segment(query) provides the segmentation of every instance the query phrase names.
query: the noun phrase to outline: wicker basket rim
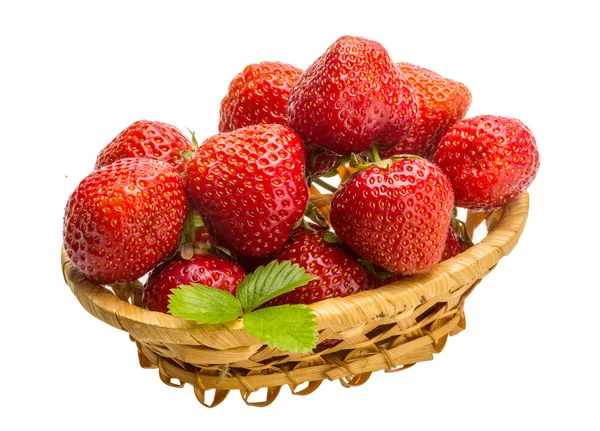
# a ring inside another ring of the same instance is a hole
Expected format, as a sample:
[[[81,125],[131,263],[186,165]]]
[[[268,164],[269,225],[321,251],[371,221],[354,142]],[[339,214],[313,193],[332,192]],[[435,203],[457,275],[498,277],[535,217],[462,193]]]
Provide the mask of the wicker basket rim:
[[[529,195],[526,191],[503,207],[502,215],[481,241],[460,255],[440,263],[426,274],[407,278],[374,290],[361,292],[342,298],[333,298],[311,304],[318,323],[317,329],[334,328],[350,328],[366,324],[375,320],[398,314],[445,294],[450,294],[469,281],[480,278],[502,258],[510,253],[518,241],[526,223],[529,207]],[[241,346],[254,346],[258,349],[262,343],[245,333],[241,319],[222,325],[201,325],[163,313],[148,311],[120,299],[105,287],[88,279],[70,262],[63,248],[61,256],[63,276],[75,296],[88,312],[111,326],[124,330],[140,341],[154,341],[195,345],[200,344],[218,348],[233,348]]]

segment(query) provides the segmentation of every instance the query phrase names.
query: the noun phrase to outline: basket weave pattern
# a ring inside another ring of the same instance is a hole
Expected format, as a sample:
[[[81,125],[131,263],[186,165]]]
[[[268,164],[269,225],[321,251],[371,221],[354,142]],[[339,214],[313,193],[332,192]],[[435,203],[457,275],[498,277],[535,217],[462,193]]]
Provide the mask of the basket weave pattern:
[[[291,353],[270,348],[244,331],[241,319],[222,325],[201,325],[169,315],[141,309],[141,282],[110,286],[103,286],[89,280],[70,263],[63,250],[61,258],[64,278],[83,307],[92,315],[114,327],[128,332],[137,346],[140,365],[145,368],[158,368],[160,378],[167,385],[180,387],[190,383],[199,402],[208,407],[213,407],[221,403],[230,391],[237,390],[248,405],[266,406],[275,400],[282,386],[288,385],[295,395],[307,395],[317,389],[323,380],[338,380],[346,387],[362,385],[373,372],[380,370],[391,372],[403,370],[419,362],[433,359],[433,355],[442,351],[449,335],[455,335],[465,328],[464,302],[470,292],[516,245],[525,226],[529,207],[529,197],[526,191],[502,209],[491,213],[468,213],[466,222],[470,234],[484,221],[489,232],[478,244],[456,257],[440,263],[426,274],[407,278],[371,291],[360,292],[344,298],[334,298],[311,304],[318,323],[318,347],[310,354]],[[310,201],[326,210],[327,199],[316,192]],[[250,394],[264,388],[266,393],[263,401],[249,401]],[[210,403],[206,392],[215,389]]]

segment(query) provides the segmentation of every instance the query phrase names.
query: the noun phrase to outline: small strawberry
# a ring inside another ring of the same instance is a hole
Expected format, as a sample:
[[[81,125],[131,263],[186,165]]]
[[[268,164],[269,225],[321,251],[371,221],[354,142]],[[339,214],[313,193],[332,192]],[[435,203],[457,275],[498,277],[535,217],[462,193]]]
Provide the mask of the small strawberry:
[[[187,165],[184,182],[189,197],[211,234],[219,244],[227,248],[236,256],[263,256],[275,251],[283,246],[291,233],[294,224],[303,217],[309,194],[304,175],[304,150],[301,139],[290,129],[282,125],[260,124],[239,129],[229,133],[218,134],[206,140],[198,149]]]
[[[535,139],[529,128],[518,119],[489,115],[482,115],[459,121],[451,128],[441,142],[433,159],[451,180],[455,192],[456,206],[477,211],[490,211],[503,206],[530,186],[537,173],[540,161]]]
[[[193,151],[193,147],[189,140],[174,126],[161,122],[142,120],[135,122],[125,129],[103,148],[96,158],[95,170],[108,165],[119,159],[134,157],[145,157],[165,161],[174,167],[178,172],[182,172],[185,161],[181,154],[184,151]]]
[[[339,156],[336,154],[313,145],[305,145],[306,157],[306,163],[308,174],[311,178],[317,178],[337,167]]]
[[[417,97],[419,109],[418,118],[414,128],[410,132],[407,137],[390,149],[381,152],[381,156],[385,158],[401,154],[412,154],[431,159],[439,143],[451,126],[464,117],[471,103],[472,96],[469,90],[464,84],[444,77],[430,70],[408,63],[397,63],[397,66],[413,86]]]
[[[408,80],[393,63],[384,47],[377,42],[358,37],[343,36],[331,45],[302,75],[290,93],[287,110],[290,126],[300,135],[307,145],[315,145],[341,155],[365,152],[376,142],[380,148],[386,148],[394,145],[406,137],[415,124],[418,109],[416,95]]]
[[[334,196],[331,203],[330,218],[333,229],[342,241],[359,256],[390,272],[406,275],[425,272],[439,262],[444,248],[448,227],[453,209],[453,194],[450,181],[439,168],[421,157],[406,158],[379,161],[353,174],[348,181]]]
[[[206,243],[210,244],[214,243],[214,239],[210,234],[206,226],[201,226],[196,229],[195,236],[195,240],[200,243]]]
[[[72,263],[89,278],[99,283],[113,283],[133,281],[144,275],[165,258],[176,248],[188,210],[188,204],[180,175],[167,162],[143,158],[125,158],[95,171],[82,180],[68,199],[64,217],[63,240],[65,250]]]
[[[235,294],[237,286],[243,280],[246,275],[245,271],[234,263],[225,259],[208,254],[195,254],[191,259],[187,260],[178,255],[172,259],[157,266],[150,274],[144,286],[142,300],[144,307],[150,310],[168,313],[169,295],[180,285],[188,285],[192,283],[198,283],[206,286],[220,289]]]
[[[448,228],[448,234],[445,247],[442,256],[441,261],[449,259],[465,251],[474,245],[466,230],[465,224],[453,215]]]
[[[229,132],[239,128],[257,124],[267,124],[271,123],[288,125],[286,110],[287,103],[290,91],[302,73],[301,69],[285,63],[265,61],[257,64],[249,65],[231,81],[227,94],[222,100],[220,109],[219,132]]]
[[[307,272],[317,278],[304,286],[277,297],[266,304],[268,306],[284,304],[308,304],[330,298],[337,297],[343,297],[365,289],[368,281],[368,272],[342,244],[327,242],[323,237],[328,231],[312,224],[312,228],[299,227],[294,230],[288,243],[277,253],[276,258],[280,262],[289,261],[293,264],[297,264]]]

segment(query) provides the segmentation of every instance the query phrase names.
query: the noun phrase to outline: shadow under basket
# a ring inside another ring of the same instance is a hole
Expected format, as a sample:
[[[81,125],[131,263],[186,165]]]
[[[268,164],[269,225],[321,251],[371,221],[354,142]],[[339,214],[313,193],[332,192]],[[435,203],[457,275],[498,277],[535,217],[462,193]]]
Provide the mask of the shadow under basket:
[[[289,386],[294,395],[307,395],[317,389],[324,380],[339,380],[344,387],[358,386],[366,382],[373,371],[393,372],[403,370],[419,362],[433,359],[433,355],[442,351],[449,335],[454,335],[465,329],[464,301],[473,289],[516,245],[525,226],[529,207],[529,195],[525,192],[499,210],[489,213],[468,212],[466,223],[470,234],[485,221],[487,235],[464,253],[438,264],[426,274],[407,278],[370,291],[360,292],[344,298],[334,298],[311,304],[317,320],[319,336],[317,348],[310,354],[299,354],[273,349],[246,333],[240,319],[224,325],[201,325],[169,315],[141,309],[141,282],[105,287],[88,279],[71,264],[63,250],[61,258],[64,278],[79,301],[88,312],[111,326],[128,332],[137,347],[140,365],[144,368],[157,368],[161,380],[169,386],[180,387],[190,383],[199,402],[208,407],[219,405],[232,390],[238,390],[248,405],[267,406],[275,400],[282,386]],[[259,390],[263,401],[251,401],[249,396]],[[210,399],[207,393],[213,389]]]

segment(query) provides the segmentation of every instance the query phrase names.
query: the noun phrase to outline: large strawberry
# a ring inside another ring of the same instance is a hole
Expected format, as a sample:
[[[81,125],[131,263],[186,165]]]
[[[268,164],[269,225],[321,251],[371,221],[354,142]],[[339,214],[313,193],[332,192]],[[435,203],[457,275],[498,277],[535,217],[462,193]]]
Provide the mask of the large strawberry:
[[[285,63],[264,61],[260,63],[248,65],[244,70],[234,77],[229,86],[227,93],[221,102],[219,125],[219,132],[229,132],[239,128],[262,123],[273,123],[287,125],[286,107],[290,91],[302,73],[301,69]]]
[[[266,305],[293,304],[308,304],[329,298],[346,296],[367,289],[369,278],[367,269],[356,260],[352,253],[341,244],[328,242],[323,238],[327,230],[315,226],[310,228],[299,227],[294,230],[289,241],[277,254],[275,259],[281,262],[286,260],[298,265],[308,273],[316,277],[306,285],[270,300]]]
[[[457,206],[477,211],[489,211],[503,206],[527,188],[533,181],[539,168],[540,159],[535,139],[528,127],[519,120],[512,118],[489,115],[483,115],[460,120],[450,129],[440,144],[434,157],[434,161],[449,176],[454,189]]]
[[[291,91],[287,109],[290,126],[300,135],[307,145],[315,145],[339,154],[361,153],[367,150],[376,142],[380,148],[386,148],[394,145],[406,137],[415,124],[418,109],[416,96],[410,83],[391,60],[385,48],[377,42],[358,37],[343,36],[331,45],[304,73]]]
[[[341,240],[360,256],[390,272],[406,275],[425,272],[439,261],[443,252],[448,228],[453,209],[453,194],[450,181],[439,168],[422,158],[403,158],[396,160],[384,160],[356,172],[333,198],[331,204],[330,218],[332,226]]]
[[[408,79],[413,86],[417,95],[419,108],[418,120],[406,138],[388,150],[381,152],[381,156],[386,158],[399,154],[412,154],[431,159],[440,141],[452,125],[464,117],[471,103],[472,97],[468,88],[462,83],[446,78],[428,69],[408,63],[397,63],[397,66]]]
[[[137,279],[152,269],[175,249],[188,211],[188,205],[180,175],[166,162],[143,158],[125,158],[93,172],[81,181],[69,198],[65,210],[63,236],[64,247],[68,257],[77,268],[92,280],[101,283],[127,282]]]
[[[174,126],[162,122],[143,120],[135,122],[125,129],[103,148],[97,157],[95,169],[108,165],[119,159],[133,157],[146,157],[165,161],[181,172],[185,163],[185,158],[180,154],[184,151],[192,151],[193,147],[189,140]]]
[[[196,254],[190,259],[185,259],[178,255],[155,268],[150,274],[144,286],[142,300],[144,307],[150,310],[168,313],[169,295],[180,285],[188,285],[192,283],[197,283],[227,291],[234,295],[238,284],[244,279],[246,273],[241,267],[230,261],[210,254]]]
[[[187,193],[212,236],[222,245],[238,256],[264,256],[281,248],[289,237],[294,224],[303,217],[309,194],[304,175],[304,150],[301,139],[290,129],[283,125],[261,124],[238,129],[229,133],[218,134],[208,139],[199,147],[194,156],[188,163],[184,179]]]

